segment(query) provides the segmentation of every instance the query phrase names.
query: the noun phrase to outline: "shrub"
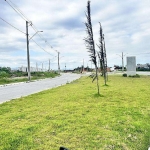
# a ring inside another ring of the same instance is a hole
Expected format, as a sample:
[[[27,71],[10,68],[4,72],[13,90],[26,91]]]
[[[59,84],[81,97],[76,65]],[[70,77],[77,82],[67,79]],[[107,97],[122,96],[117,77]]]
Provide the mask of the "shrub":
[[[0,77],[8,77],[9,75],[4,71],[0,71]]]
[[[134,75],[129,75],[129,77],[136,78],[140,78],[140,75],[138,74]]]
[[[126,77],[127,77],[127,74],[125,73],[121,76]]]

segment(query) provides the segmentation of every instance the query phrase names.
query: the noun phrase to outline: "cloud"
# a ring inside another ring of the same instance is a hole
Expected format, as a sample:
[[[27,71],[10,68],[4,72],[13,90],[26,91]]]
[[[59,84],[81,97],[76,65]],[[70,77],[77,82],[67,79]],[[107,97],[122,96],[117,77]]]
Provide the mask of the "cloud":
[[[44,31],[32,37],[34,41],[30,40],[30,47],[31,63],[33,66],[37,62],[42,62],[47,61],[48,66],[48,59],[51,59],[57,55],[56,50],[60,51],[61,62],[63,66],[66,62],[68,67],[74,68],[82,65],[84,58],[85,64],[90,64],[89,62],[90,58],[83,40],[86,35],[84,22],[86,21],[85,13],[87,4],[87,0],[71,0],[73,1],[65,0],[50,0],[37,0],[29,0],[23,1],[11,0],[21,11],[26,16],[29,21],[31,21],[35,27],[29,26],[29,33],[30,37],[35,34],[35,28],[39,31]],[[122,51],[125,54],[137,56],[137,63],[145,63],[149,62],[149,55],[139,54],[140,53],[149,52],[149,48],[150,30],[149,31],[150,21],[149,17],[150,13],[150,1],[132,0],[121,1],[113,0],[114,1],[108,0],[95,0],[91,2],[91,13],[94,36],[95,44],[97,44],[99,37],[99,22],[101,22],[105,36],[106,47],[108,59],[108,65],[112,66],[115,64],[121,64],[121,58],[115,54],[121,55]],[[12,67],[17,67],[23,64],[27,64],[26,59],[26,35],[25,35],[7,24],[4,21],[0,20],[0,49],[1,57],[0,64]],[[18,29],[26,33],[26,21],[19,15],[3,0],[0,4],[1,13],[0,17],[10,23]],[[57,59],[52,64],[55,69],[57,68]],[[44,51],[44,50],[48,51],[51,55]],[[38,44],[38,45],[34,43],[35,40]],[[140,59],[141,55],[144,59]],[[98,50],[97,45],[95,50]],[[13,63],[8,63],[9,60]],[[46,39],[46,43],[43,39]]]

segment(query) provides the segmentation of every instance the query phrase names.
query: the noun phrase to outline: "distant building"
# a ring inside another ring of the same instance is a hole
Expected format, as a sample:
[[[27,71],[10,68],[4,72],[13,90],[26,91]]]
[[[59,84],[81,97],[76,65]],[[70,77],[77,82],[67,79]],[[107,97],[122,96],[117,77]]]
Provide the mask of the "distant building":
[[[142,68],[146,69],[150,69],[150,64],[148,63],[144,64],[137,64],[136,68],[138,69],[142,69]]]
[[[48,70],[40,68],[30,67],[30,72],[44,72]],[[24,72],[28,72],[28,68],[23,66],[21,67],[19,67],[18,70]]]

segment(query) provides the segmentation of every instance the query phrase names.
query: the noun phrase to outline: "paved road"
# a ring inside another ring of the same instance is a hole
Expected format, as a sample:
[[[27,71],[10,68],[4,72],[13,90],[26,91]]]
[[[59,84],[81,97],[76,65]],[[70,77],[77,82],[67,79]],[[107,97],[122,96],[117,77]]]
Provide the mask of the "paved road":
[[[42,91],[48,89],[56,87],[62,85],[67,84],[65,83],[70,82],[77,79],[81,77],[81,75],[79,74],[65,73],[67,74],[63,74],[59,77],[54,78],[50,79],[46,79],[38,81],[26,83],[13,84],[5,86],[1,86],[0,89],[0,103],[2,103],[8,101],[12,99],[18,98],[24,96],[25,96]]]

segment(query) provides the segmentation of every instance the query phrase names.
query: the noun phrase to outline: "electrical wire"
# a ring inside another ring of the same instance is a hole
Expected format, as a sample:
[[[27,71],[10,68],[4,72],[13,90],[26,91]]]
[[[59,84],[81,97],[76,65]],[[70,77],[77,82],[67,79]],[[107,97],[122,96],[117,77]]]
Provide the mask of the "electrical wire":
[[[27,21],[27,19],[22,15],[20,15],[22,13],[18,13],[20,12],[14,8],[9,2],[5,0],[12,9],[19,14],[23,20]]]
[[[14,5],[15,8],[16,6],[16,8],[20,13],[23,17],[24,15],[24,19],[25,17],[28,22],[29,20],[21,10],[10,0],[8,1],[12,2],[10,3]]]
[[[24,34],[26,35],[27,34],[17,28],[6,21],[2,18],[0,16],[0,19],[4,21],[4,22],[8,24],[12,27]],[[36,42],[32,39],[33,42],[43,50],[47,53],[51,55],[51,56],[55,56],[51,54],[44,49]]]
[[[31,39],[35,44],[47,53],[52,56],[55,56],[51,54],[44,49],[36,42],[32,39]]]
[[[22,33],[26,35],[26,33],[25,33],[11,24],[6,21],[2,18],[0,16],[1,21],[2,20],[9,25]]]
[[[53,49],[53,48],[43,36],[39,33],[38,34],[38,35],[41,39],[45,41],[45,42],[52,50],[57,51]],[[36,27],[35,26],[35,25],[30,26],[35,30],[36,33],[38,31]]]
[[[9,1],[8,3],[8,0],[5,0],[12,9],[20,15],[22,19],[29,22],[29,20],[19,8],[10,0]],[[40,35],[42,34],[37,33],[40,38],[45,41],[45,42],[49,47],[55,51],[57,50],[54,50],[52,46],[49,44],[45,38]],[[36,27],[34,27],[36,26],[32,24],[31,26],[35,31],[36,33],[38,31]],[[38,44],[32,39],[38,46],[46,52],[50,54],[51,55],[50,53],[46,51]],[[16,29],[25,34],[25,33],[16,28]]]

